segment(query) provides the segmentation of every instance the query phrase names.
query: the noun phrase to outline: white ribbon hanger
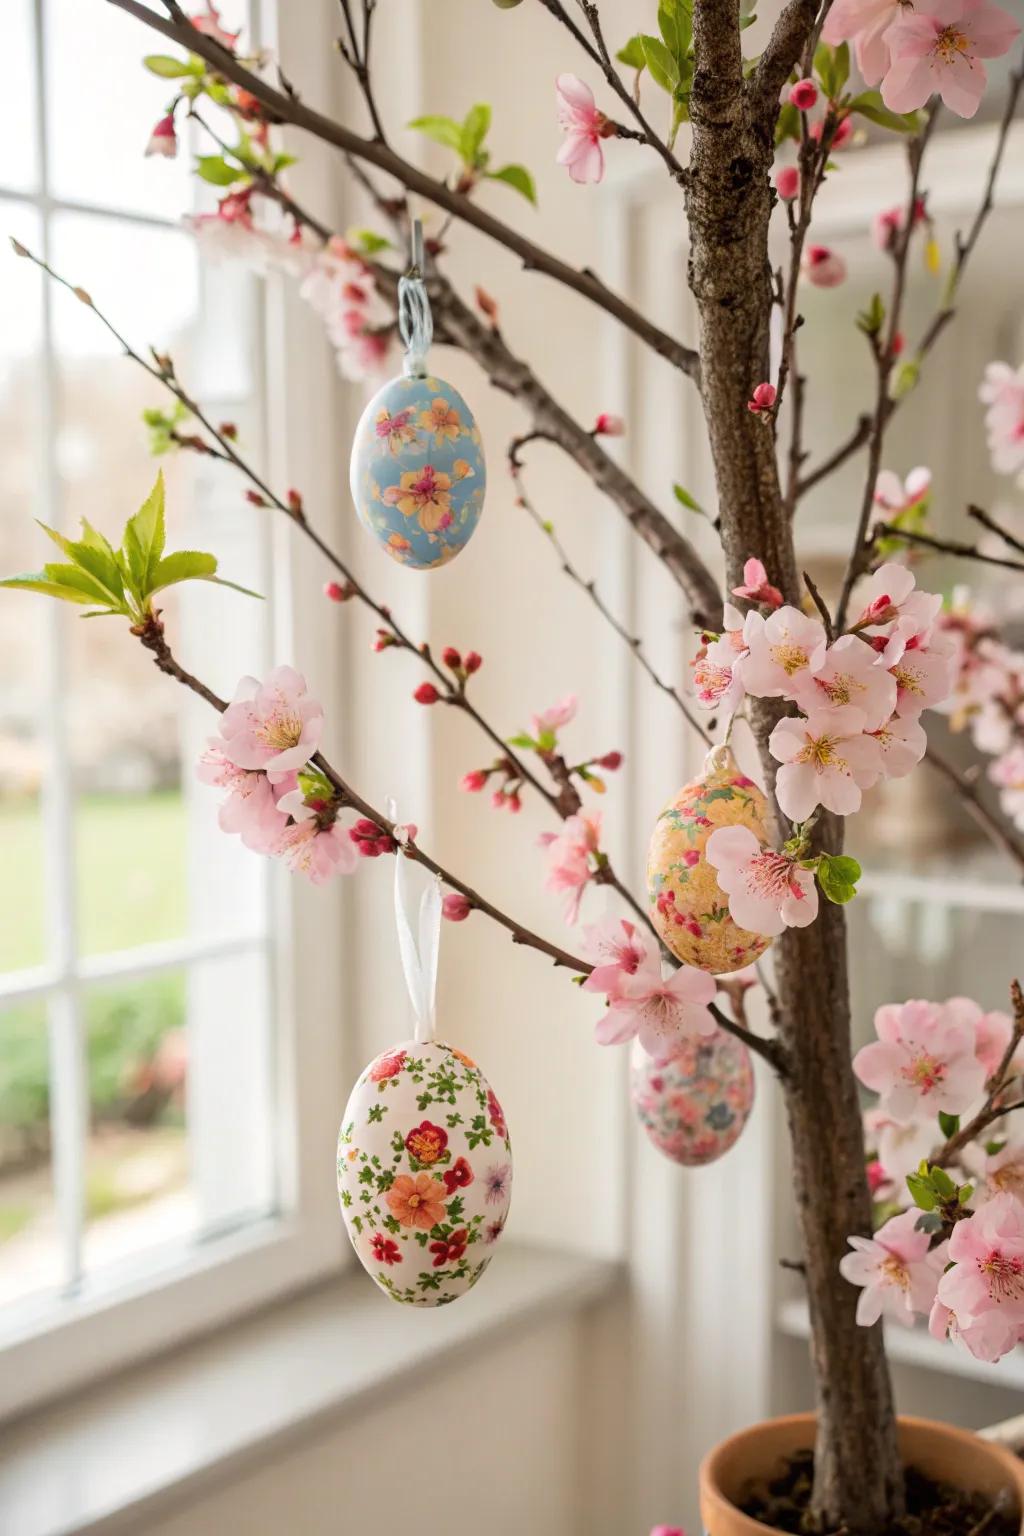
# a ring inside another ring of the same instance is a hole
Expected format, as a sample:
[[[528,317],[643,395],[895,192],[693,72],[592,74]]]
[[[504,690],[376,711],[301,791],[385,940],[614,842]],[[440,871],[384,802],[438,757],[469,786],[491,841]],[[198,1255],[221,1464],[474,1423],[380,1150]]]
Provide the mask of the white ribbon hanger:
[[[397,842],[394,893],[396,926],[404,976],[415,1016],[414,1039],[420,1044],[433,1042],[435,1034],[435,1010],[442,909],[441,878],[433,875],[420,895],[416,936],[410,918],[414,897],[409,869],[411,863],[404,850],[401,829],[396,827],[395,834]],[[394,821],[395,811],[389,802],[389,814]]]

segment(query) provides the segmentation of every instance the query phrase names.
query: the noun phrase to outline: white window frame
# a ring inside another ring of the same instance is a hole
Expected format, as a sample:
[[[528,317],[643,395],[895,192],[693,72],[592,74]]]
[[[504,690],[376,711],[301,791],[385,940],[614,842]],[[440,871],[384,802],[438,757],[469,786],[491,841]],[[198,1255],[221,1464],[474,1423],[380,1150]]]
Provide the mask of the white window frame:
[[[334,1186],[333,1149],[347,1064],[342,1055],[347,894],[342,883],[312,890],[276,866],[270,871],[268,911],[274,1068],[275,1213],[222,1236],[175,1245],[104,1275],[89,1276],[0,1349],[0,1421],[183,1341],[340,1269],[347,1255]],[[200,961],[263,949],[263,933],[225,941],[191,938],[75,962],[72,800],[68,759],[60,716],[52,721],[44,814],[57,938],[47,966],[0,980],[0,1006],[46,994],[57,1000],[50,1017],[55,1184],[65,1208],[62,1228],[76,1250],[81,1242],[82,1158],[87,1117],[86,1077],[79,993],[83,984],[139,978]],[[301,484],[328,537],[342,524],[336,457],[339,421],[344,422],[333,358],[311,314],[285,280],[269,279],[264,287],[263,390],[268,467],[274,484]],[[336,653],[329,604],[293,600],[318,588],[324,574],[282,518],[268,512],[273,576],[272,648],[277,657],[318,659],[317,688],[340,749],[341,678],[326,675],[324,658]],[[10,200],[38,208],[46,235],[50,215],[66,210],[110,214],[114,211],[50,197],[47,190],[43,0],[35,0],[39,184],[34,192],[10,192]],[[282,46],[289,70],[306,79],[319,73],[330,91],[322,60],[333,61],[326,15],[290,15]],[[336,213],[337,179],[329,153],[303,142],[303,164],[293,173],[296,190],[327,214]],[[52,441],[55,395],[49,290],[44,290],[44,441]],[[54,614],[48,627],[50,683],[63,690],[65,661]],[[51,459],[42,483],[40,514],[52,523],[59,493]],[[264,40],[275,43],[273,6],[253,2]],[[117,212],[116,217],[157,226],[168,221]],[[139,56],[147,50],[147,34],[139,27]]]

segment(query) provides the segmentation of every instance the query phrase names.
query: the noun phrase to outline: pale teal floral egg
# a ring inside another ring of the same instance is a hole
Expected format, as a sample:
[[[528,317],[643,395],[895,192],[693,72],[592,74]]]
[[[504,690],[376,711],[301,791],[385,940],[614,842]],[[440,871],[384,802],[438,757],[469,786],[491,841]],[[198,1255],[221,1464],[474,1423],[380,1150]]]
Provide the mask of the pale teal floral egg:
[[[356,430],[351,459],[351,492],[360,520],[387,553],[400,563],[422,571],[446,564],[460,552],[474,532],[482,510],[486,485],[486,468],[479,429],[465,401],[451,385],[433,376],[393,378],[367,404]]]

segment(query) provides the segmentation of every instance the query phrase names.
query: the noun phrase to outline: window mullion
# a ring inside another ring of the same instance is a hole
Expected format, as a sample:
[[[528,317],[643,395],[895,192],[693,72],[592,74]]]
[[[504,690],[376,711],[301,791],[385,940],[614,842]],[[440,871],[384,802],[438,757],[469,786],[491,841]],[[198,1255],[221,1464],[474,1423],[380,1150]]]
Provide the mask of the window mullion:
[[[49,961],[59,979],[49,1001],[50,1097],[55,1190],[68,1286],[72,1289],[81,1279],[84,1208],[84,1159],[87,1116],[86,1068],[79,995],[74,980],[77,940],[74,840],[74,788],[69,751],[66,711],[70,673],[66,628],[58,605],[50,604],[46,627],[45,739],[47,768],[42,793],[44,850],[49,928]],[[58,423],[58,397],[51,286],[42,285],[42,381],[39,488],[45,522],[59,528],[62,516],[55,452]],[[43,259],[49,262],[51,253],[50,215],[44,204],[49,193],[44,0],[34,0],[37,124],[41,192],[44,203],[41,213]]]

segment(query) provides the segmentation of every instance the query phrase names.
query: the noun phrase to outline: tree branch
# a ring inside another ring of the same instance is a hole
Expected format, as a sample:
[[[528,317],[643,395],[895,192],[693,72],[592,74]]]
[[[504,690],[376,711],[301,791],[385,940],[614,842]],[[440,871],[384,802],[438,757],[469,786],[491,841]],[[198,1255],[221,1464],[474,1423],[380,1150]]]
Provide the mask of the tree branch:
[[[579,2],[594,38],[593,43],[568,13],[561,0],[540,0],[541,5],[566,28],[591,60],[601,71],[606,81],[637,123],[639,128],[638,138],[656,151],[660,155],[673,178],[681,185],[685,185],[686,171],[667,144],[653,128],[640,107],[623,82],[612,60],[604,38],[597,5],[585,0]]]
[[[364,138],[307,105],[298,96],[275,89],[239,61],[234,54],[184,21],[180,22],[154,14],[141,0],[106,0],[190,52],[204,58],[220,75],[249,92],[279,120],[302,129],[333,147],[362,160],[393,176],[398,182],[517,254],[527,270],[542,272],[588,300],[623,324],[656,352],[692,378],[699,376],[697,354],[647,320],[639,311],[607,287],[593,272],[573,268],[447,185],[423,172],[384,143]]]
[[[972,781],[958,772],[930,743],[923,758],[934,770],[948,782],[963,801],[970,816],[997,847],[1015,861],[1024,876],[1024,844],[1008,826],[985,805]]]
[[[1017,537],[998,523],[985,510],[971,503],[967,509],[968,516],[1002,540],[1008,546],[1024,556],[1024,541]]]
[[[447,886],[466,897],[473,907],[481,911],[511,934],[513,942],[534,949],[550,958],[554,964],[584,975],[590,973],[592,966],[522,926],[431,857],[410,840],[403,845],[408,856],[442,879]],[[226,702],[181,666],[171,652],[159,620],[155,619],[147,626],[133,631],[152,654],[157,668],[196,694],[221,713],[228,707]],[[343,806],[357,812],[393,838],[397,826],[357,793],[319,751],[311,760],[330,782]]]
[[[780,1041],[766,1038],[728,1017],[713,1001],[709,1006],[709,1010],[719,1027],[743,1043],[752,1051],[762,1057],[780,1077],[784,1077],[787,1071],[784,1051]]]
[[[1013,1029],[999,1066],[989,1080],[988,1092],[983,1106],[972,1119],[949,1138],[937,1156],[931,1160],[934,1166],[946,1167],[957,1158],[961,1151],[973,1142],[993,1123],[1004,1115],[1024,1106],[1024,1103],[1000,1104],[998,1100],[1016,1074],[1011,1071],[1013,1059],[1024,1035],[1024,997],[1019,980],[1011,982],[1011,1000],[1013,1011]]]
[[[900,539],[910,544],[934,551],[972,560],[999,567],[1024,572],[1024,562],[1010,558],[986,554],[975,545],[953,540],[939,539],[927,534],[897,527],[891,524],[882,523],[875,525],[872,531],[872,542],[880,535]]]
[[[709,732],[693,714],[676,688],[661,678],[646,655],[640,637],[632,635],[611,611],[598,591],[594,581],[584,579],[573,564],[553,525],[540,516],[527,492],[522,473],[524,465],[519,452],[532,437],[521,437],[513,440],[508,449],[508,459],[519,503],[548,540],[560,562],[563,573],[586,594],[597,610],[628,648],[653,683],[674,702],[692,729],[696,731],[708,747],[713,746],[713,739]]]

